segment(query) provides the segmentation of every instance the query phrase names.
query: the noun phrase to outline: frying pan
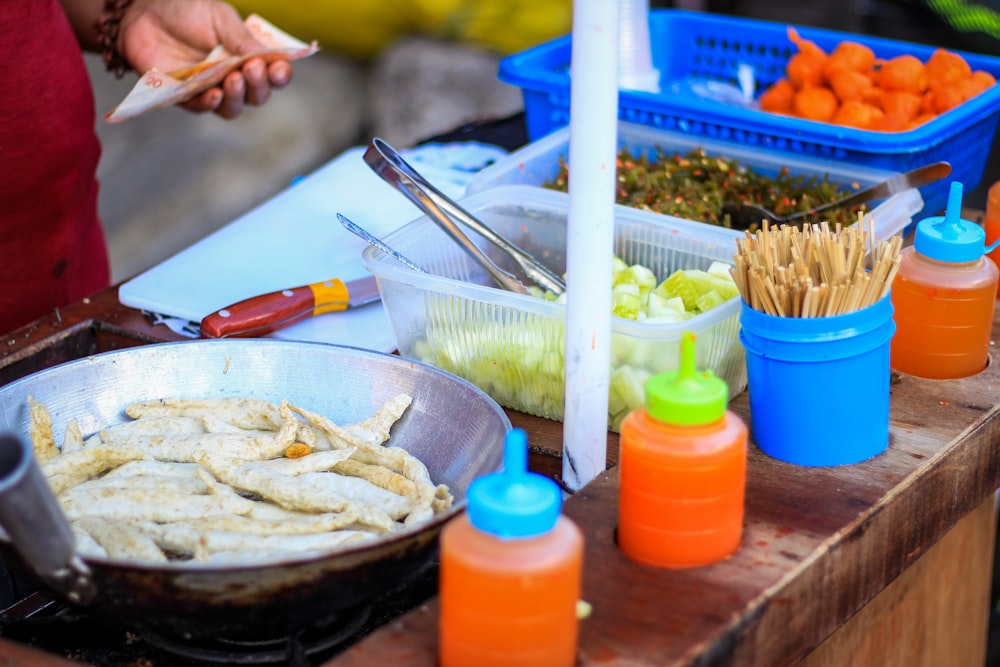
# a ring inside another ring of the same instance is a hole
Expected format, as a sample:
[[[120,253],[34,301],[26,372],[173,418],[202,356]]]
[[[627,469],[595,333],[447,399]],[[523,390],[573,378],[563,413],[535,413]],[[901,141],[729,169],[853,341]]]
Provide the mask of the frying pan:
[[[39,500],[35,509],[22,503],[0,517],[8,531],[0,531],[0,556],[13,566],[24,568],[43,585],[70,603],[118,619],[142,631],[192,639],[223,637],[236,639],[287,635],[349,612],[408,582],[432,565],[437,552],[437,539],[443,524],[465,509],[465,493],[473,478],[501,469],[504,436],[511,424],[500,406],[481,390],[453,375],[401,357],[342,346],[263,339],[224,340],[164,343],[98,354],[47,369],[0,387],[0,430],[28,442],[29,425],[28,396],[48,407],[59,443],[69,419],[76,418],[85,436],[105,426],[127,421],[122,409],[132,402],[173,396],[196,398],[250,396],[277,401],[283,399],[346,424],[370,417],[387,400],[400,393],[410,394],[414,401],[392,430],[390,444],[404,448],[424,462],[434,482],[448,484],[455,498],[454,507],[426,522],[338,552],[241,565],[210,565],[185,562],[149,564],[94,557],[81,559],[92,580],[92,589],[72,591],[60,581],[78,582],[76,577],[36,571],[50,567],[33,555],[31,538],[50,541],[58,539],[58,530],[14,531],[12,522],[36,527],[46,510]],[[0,504],[10,510],[10,497],[24,494],[0,492]],[[18,458],[7,456],[5,466],[16,467]]]

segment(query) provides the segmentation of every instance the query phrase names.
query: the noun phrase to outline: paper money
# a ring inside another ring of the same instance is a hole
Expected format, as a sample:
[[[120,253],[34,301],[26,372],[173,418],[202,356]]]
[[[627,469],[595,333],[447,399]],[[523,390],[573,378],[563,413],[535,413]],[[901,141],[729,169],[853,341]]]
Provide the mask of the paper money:
[[[306,44],[283,32],[259,16],[252,14],[245,19],[244,23],[257,40],[265,45],[265,49],[242,55],[231,55],[220,46],[213,50],[203,61],[192,66],[169,72],[161,72],[154,68],[144,73],[122,102],[114,109],[103,116],[104,121],[111,123],[121,122],[153,109],[169,106],[186,101],[211,88],[220,84],[227,74],[241,67],[249,59],[259,57],[268,63],[281,59],[294,60],[312,55],[318,50],[317,43]]]

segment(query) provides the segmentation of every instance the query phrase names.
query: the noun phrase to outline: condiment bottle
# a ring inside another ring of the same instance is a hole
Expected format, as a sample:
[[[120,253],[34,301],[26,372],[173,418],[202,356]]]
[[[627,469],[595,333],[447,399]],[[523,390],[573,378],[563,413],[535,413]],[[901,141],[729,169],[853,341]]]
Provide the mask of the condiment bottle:
[[[506,437],[503,472],[479,477],[469,486],[467,512],[448,523],[441,533],[440,566],[440,667],[492,666],[545,667],[574,666],[578,636],[577,604],[582,590],[583,535],[575,523],[561,514],[562,493],[557,484],[546,477],[527,471],[527,442],[524,430],[512,429]]]
[[[985,243],[989,246],[996,244],[1000,237],[1000,180],[991,186],[988,192],[985,219],[984,223],[985,239]],[[988,255],[995,265],[1000,266],[1000,247],[995,247]],[[998,287],[997,296],[1000,297],[1000,281],[998,281]]]
[[[890,345],[890,365],[899,372],[923,378],[944,379],[966,377],[982,371],[987,365],[994,307],[1000,273],[994,263],[983,255],[993,249],[984,247],[985,232],[979,225],[961,218],[962,183],[952,182],[945,215],[927,218],[918,223],[913,244],[901,252],[899,269],[893,281],[891,293],[896,329]]]
[[[699,372],[696,366],[695,335],[686,331],[681,338],[679,370],[655,375],[645,385],[645,403],[625,416],[620,429],[618,546],[628,558],[645,565],[672,568],[694,567],[715,562],[739,549],[743,526],[748,430],[741,418],[727,409],[728,391],[726,383],[709,371]]]

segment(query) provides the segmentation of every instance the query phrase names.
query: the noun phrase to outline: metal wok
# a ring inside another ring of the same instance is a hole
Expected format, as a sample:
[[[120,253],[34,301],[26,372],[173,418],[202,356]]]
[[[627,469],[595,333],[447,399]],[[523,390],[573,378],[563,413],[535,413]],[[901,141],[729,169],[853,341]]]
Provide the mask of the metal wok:
[[[500,406],[479,389],[455,376],[400,357],[340,346],[257,339],[197,341],[159,344],[100,354],[47,369],[0,387],[0,429],[27,441],[29,424],[27,400],[29,395],[48,406],[58,442],[69,420],[76,417],[85,435],[127,419],[122,410],[130,402],[171,396],[194,397],[252,396],[277,401],[285,399],[345,424],[368,417],[388,399],[403,391],[413,396],[413,403],[393,429],[390,443],[407,449],[425,463],[435,483],[447,483],[455,497],[455,507],[427,522],[365,544],[324,555],[245,565],[208,566],[181,562],[157,566],[96,558],[83,559],[92,577],[94,595],[85,605],[95,612],[114,617],[142,630],[183,638],[280,636],[332,619],[401,586],[433,563],[442,526],[465,508],[465,491],[475,477],[501,468],[504,435],[511,425]],[[5,561],[17,566],[20,552],[5,533],[1,535],[0,548]],[[77,596],[54,591],[72,603]],[[51,577],[44,585],[53,589]]]

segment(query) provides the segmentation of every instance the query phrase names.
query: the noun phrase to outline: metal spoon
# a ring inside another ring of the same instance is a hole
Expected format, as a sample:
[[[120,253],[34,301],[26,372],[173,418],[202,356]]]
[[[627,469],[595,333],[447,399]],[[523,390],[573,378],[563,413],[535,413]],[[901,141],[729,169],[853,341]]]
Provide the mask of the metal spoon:
[[[418,272],[425,273],[421,268],[394,249],[390,247],[372,234],[338,212],[337,214],[338,219],[344,227],[370,244],[378,248],[401,263],[409,268]]]
[[[376,173],[402,193],[432,220],[440,226],[480,264],[500,286],[514,292],[527,293],[527,289],[516,277],[500,268],[474,244],[456,224],[456,220],[474,230],[507,254],[530,279],[543,288],[559,295],[565,291],[565,282],[531,255],[510,242],[437,189],[408,164],[394,149],[381,139],[374,137],[364,155],[364,160]]]
[[[735,229],[746,230],[758,227],[765,221],[773,225],[791,224],[800,225],[806,222],[805,218],[831,209],[855,206],[898,193],[911,188],[923,186],[949,176],[951,169],[950,163],[943,161],[923,166],[895,176],[885,181],[860,191],[811,209],[784,216],[780,216],[763,207],[743,202],[728,202],[723,205],[723,213],[730,216],[731,226]]]

